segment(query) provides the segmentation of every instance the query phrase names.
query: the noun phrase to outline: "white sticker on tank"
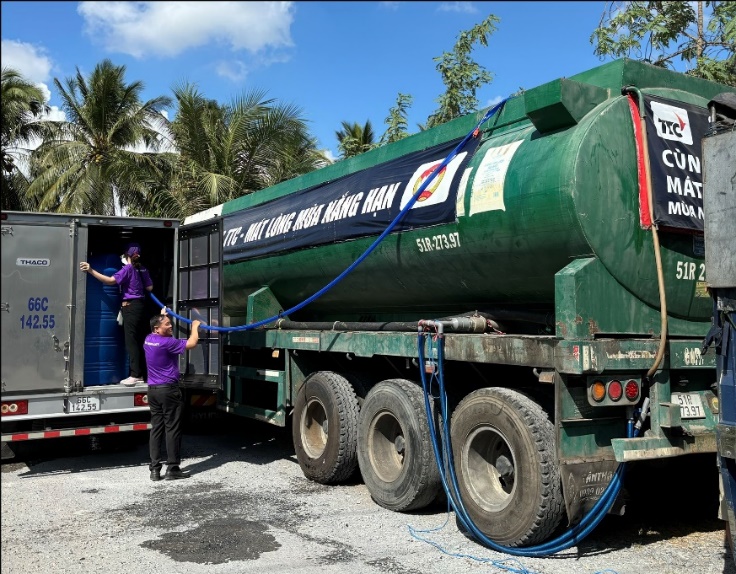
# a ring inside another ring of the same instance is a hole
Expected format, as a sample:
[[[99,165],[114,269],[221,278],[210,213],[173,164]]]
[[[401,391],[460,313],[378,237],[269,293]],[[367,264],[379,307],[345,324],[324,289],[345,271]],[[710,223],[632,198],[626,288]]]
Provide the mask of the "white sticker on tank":
[[[464,170],[458,189],[456,201],[456,213],[457,217],[465,216],[465,193],[472,168],[468,168]]]
[[[521,145],[522,140],[513,143],[489,149],[483,158],[478,168],[472,187],[469,215],[496,210],[505,210],[503,193],[506,175],[509,164],[517,149]]]

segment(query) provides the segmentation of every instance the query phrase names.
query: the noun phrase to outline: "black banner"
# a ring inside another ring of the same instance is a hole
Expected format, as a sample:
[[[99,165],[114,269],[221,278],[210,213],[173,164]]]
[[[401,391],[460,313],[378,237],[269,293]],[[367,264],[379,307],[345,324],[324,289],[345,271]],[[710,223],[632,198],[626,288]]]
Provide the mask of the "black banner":
[[[646,108],[647,134],[652,180],[653,210],[655,223],[662,227],[703,232],[702,168],[701,163],[701,140],[708,128],[708,113],[706,109],[689,104],[657,97],[645,96]]]
[[[462,140],[458,139],[419,152],[415,152],[324,184],[291,194],[264,204],[232,213],[224,216],[223,248],[224,260],[230,262],[246,258],[373,235],[379,235],[404,208],[428,176],[457,146]],[[472,138],[444,169],[434,179],[394,230],[399,231],[451,222],[456,219],[456,198],[459,183],[466,165],[479,145],[479,138]]]

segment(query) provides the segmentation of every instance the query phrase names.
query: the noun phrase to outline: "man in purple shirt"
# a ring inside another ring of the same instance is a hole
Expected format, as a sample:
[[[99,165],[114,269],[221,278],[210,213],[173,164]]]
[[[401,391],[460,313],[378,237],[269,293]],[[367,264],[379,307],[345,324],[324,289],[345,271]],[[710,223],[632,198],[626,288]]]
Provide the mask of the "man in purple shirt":
[[[148,402],[151,414],[151,425],[149,445],[151,462],[149,466],[151,480],[160,481],[163,462],[161,444],[165,434],[167,469],[163,479],[170,480],[187,478],[191,476],[180,469],[180,452],[182,432],[183,396],[179,383],[178,357],[187,350],[192,349],[197,345],[199,339],[198,330],[201,322],[197,320],[192,321],[191,333],[188,339],[173,338],[173,326],[165,308],[150,320],[151,332],[146,338],[143,346],[148,368]]]

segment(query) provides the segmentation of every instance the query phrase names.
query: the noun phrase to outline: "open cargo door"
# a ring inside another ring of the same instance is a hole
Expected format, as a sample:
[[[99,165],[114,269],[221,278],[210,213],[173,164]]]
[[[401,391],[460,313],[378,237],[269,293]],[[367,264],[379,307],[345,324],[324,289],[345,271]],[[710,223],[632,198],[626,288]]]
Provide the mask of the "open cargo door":
[[[204,222],[182,226],[179,233],[178,298],[176,310],[178,314],[191,320],[199,319],[210,326],[220,326],[222,314],[221,301],[222,229],[221,218]],[[187,388],[209,390],[220,390],[220,371],[222,347],[220,332],[201,329],[199,343],[194,349],[186,351],[180,359],[181,385]],[[180,321],[177,325],[177,337],[189,337],[191,325]]]

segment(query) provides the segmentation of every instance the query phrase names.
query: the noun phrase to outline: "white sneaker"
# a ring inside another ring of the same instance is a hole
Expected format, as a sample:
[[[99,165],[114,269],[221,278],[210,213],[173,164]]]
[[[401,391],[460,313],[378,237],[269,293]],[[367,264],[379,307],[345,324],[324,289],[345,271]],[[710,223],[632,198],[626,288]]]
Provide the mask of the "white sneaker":
[[[132,377],[132,376],[122,380],[120,383],[121,384],[125,386],[131,387],[135,386],[139,383],[143,383],[145,381],[141,378],[137,377]]]

